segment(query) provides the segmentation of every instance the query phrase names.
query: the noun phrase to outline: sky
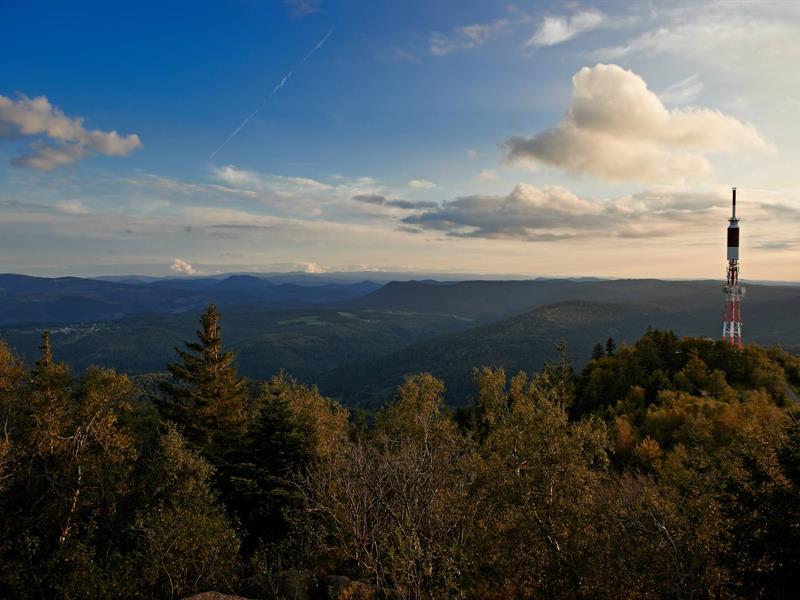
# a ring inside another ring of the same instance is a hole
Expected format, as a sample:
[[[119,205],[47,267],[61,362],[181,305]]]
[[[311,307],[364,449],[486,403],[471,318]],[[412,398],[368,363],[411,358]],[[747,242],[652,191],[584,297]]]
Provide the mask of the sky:
[[[460,0],[242,0],[156,3],[141,2],[0,2],[0,271],[44,275],[196,275],[246,271],[372,271],[665,278],[725,278],[725,237],[732,186],[737,186],[742,232],[742,278],[800,281],[800,2],[499,2]]]

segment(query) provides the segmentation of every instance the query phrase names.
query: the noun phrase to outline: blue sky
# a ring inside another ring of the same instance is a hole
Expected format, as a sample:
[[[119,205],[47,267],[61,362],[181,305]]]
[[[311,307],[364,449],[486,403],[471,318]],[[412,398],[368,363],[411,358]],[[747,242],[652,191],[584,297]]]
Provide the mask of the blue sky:
[[[396,2],[309,0],[292,2],[243,0],[213,3],[2,3],[0,18],[6,25],[0,48],[0,270],[45,274],[180,273],[235,271],[371,269],[569,275],[716,277],[724,273],[722,241],[730,184],[741,187],[746,274],[753,278],[796,279],[800,244],[800,186],[793,166],[800,157],[800,83],[796,74],[800,13],[795,3],[470,2],[437,0]],[[211,159],[214,152],[256,108],[259,112]]]

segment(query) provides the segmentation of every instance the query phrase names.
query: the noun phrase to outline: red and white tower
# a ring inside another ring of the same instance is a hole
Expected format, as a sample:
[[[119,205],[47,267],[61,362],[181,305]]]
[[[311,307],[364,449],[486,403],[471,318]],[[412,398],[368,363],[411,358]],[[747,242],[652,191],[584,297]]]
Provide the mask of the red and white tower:
[[[729,225],[727,231],[727,277],[724,289],[725,300],[723,326],[723,340],[735,346],[742,348],[742,330],[741,303],[745,290],[739,279],[739,245],[740,233],[736,211],[736,188],[732,188],[732,216],[729,220]]]

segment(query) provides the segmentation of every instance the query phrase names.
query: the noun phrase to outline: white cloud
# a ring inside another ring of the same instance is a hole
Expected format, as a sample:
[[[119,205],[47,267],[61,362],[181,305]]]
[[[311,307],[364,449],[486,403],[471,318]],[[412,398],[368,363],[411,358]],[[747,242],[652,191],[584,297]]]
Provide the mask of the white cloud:
[[[569,40],[582,33],[596,29],[604,24],[606,18],[601,12],[594,10],[581,10],[569,16],[545,16],[536,32],[527,42],[525,46],[552,46]]]
[[[475,178],[476,180],[481,181],[491,181],[497,179],[497,171],[494,169],[483,169]]]
[[[467,153],[467,158],[470,160],[475,160],[480,157],[480,153],[478,150],[474,149],[468,149],[466,155]]]
[[[422,179],[413,179],[408,182],[409,187],[416,189],[428,189],[436,187],[435,183],[431,181]]]
[[[319,12],[321,9],[322,0],[284,0],[284,5],[289,8],[293,16],[297,17],[301,17]]]
[[[191,182],[150,174],[144,174],[121,180],[127,184],[149,188],[162,194],[150,196],[150,202],[159,201],[158,210],[169,209],[189,203],[218,205],[221,201],[230,207],[240,203],[249,210],[266,211],[273,215],[336,219],[341,220],[367,214],[362,211],[353,216],[351,197],[362,194],[386,194],[383,186],[373,178],[335,175],[324,181],[312,178],[270,174],[228,166],[211,168],[210,173],[211,180],[207,182]]]
[[[537,239],[554,239],[564,233],[556,231],[566,224],[599,212],[599,207],[590,201],[580,198],[568,190],[558,187],[539,188],[526,184],[518,184],[508,196],[466,196],[444,203],[441,207],[405,218],[406,223],[429,229],[445,231],[451,236],[466,237]]]
[[[386,208],[404,210],[402,211],[429,209],[437,206],[436,202],[416,202],[400,199],[391,199],[379,194],[359,194],[354,196],[350,199],[356,202],[368,205]]]
[[[443,56],[455,52],[474,48],[482,46],[492,39],[508,32],[511,24],[508,18],[500,18],[487,23],[477,23],[465,26],[456,27],[449,35],[441,32],[431,32],[429,39],[429,48],[431,53],[436,56]]]
[[[213,175],[218,179],[228,184],[235,186],[248,186],[259,185],[261,180],[260,176],[254,172],[238,168],[232,165],[212,168]]]
[[[321,266],[315,262],[299,262],[298,265],[299,270],[306,273],[317,274],[326,272],[325,268]]]
[[[72,164],[90,154],[102,154],[108,156],[126,156],[143,145],[136,134],[121,136],[115,131],[106,132],[94,129],[85,129],[82,117],[68,117],[58,108],[52,105],[46,97],[42,96],[32,98],[22,95],[16,100],[0,95],[0,137],[12,139],[22,136],[40,136],[52,142],[48,144],[40,138],[29,145],[31,152],[13,159],[12,164],[45,171],[51,170],[56,167]]]
[[[652,11],[649,26],[622,43],[593,51],[589,55],[591,60],[604,62],[634,59],[639,63],[656,58],[661,66],[665,65],[664,59],[677,59],[681,65],[691,64],[714,89],[722,90],[728,106],[737,105],[738,111],[758,116],[760,123],[773,122],[775,130],[783,130],[786,116],[795,113],[790,101],[800,95],[800,80],[788,74],[795,74],[800,58],[800,3],[796,2],[678,2],[663,5]]]
[[[192,265],[185,261],[179,258],[174,258],[170,267],[170,271],[177,274],[186,275],[198,275],[203,274],[203,272],[196,270]]]
[[[521,182],[506,196],[475,195],[460,197],[425,212],[406,217],[403,222],[423,229],[440,231],[451,237],[541,241],[586,237],[651,238],[691,234],[694,229],[706,227],[710,219],[717,218],[723,225],[728,202],[723,193],[693,193],[653,190],[602,201],[596,201],[580,197],[569,190],[558,186],[537,187]]]
[[[266,174],[239,168],[231,165],[218,168],[212,168],[212,175],[220,181],[237,189],[247,189],[253,191],[269,191],[290,196],[321,192],[329,192],[335,190],[337,186],[311,178]]]
[[[708,177],[713,169],[705,155],[716,152],[772,151],[773,147],[761,137],[753,126],[711,109],[703,108],[667,109],[639,75],[615,65],[599,64],[592,68],[584,67],[573,78],[573,97],[565,116],[555,127],[541,132],[532,138],[512,137],[505,141],[506,161],[549,165],[570,171],[590,174],[608,180],[673,181],[684,178]]]
[[[662,102],[672,105],[683,105],[691,102],[697,97],[704,87],[702,81],[700,81],[698,74],[694,74],[686,78],[669,86],[658,94]]]
[[[67,201],[62,201],[57,204],[59,210],[63,213],[67,214],[78,215],[87,214],[89,211],[87,207],[79,200],[69,200]]]
[[[25,167],[41,171],[49,171],[56,167],[71,165],[87,155],[87,150],[85,146],[74,144],[69,144],[61,146],[51,146],[41,142],[33,142],[29,146],[33,153],[12,158],[11,164],[15,166]]]
[[[149,187],[184,196],[212,195],[217,196],[221,194],[228,196],[255,199],[261,198],[259,193],[253,190],[227,185],[222,185],[211,183],[194,183],[152,174],[145,174],[137,177],[122,179],[124,183],[137,186]]]
[[[662,7],[656,14],[657,25],[640,33],[625,43],[599,49],[592,54],[597,60],[613,60],[629,56],[640,56],[644,54],[666,54],[682,57],[732,70],[739,74],[743,68],[750,72],[776,64],[776,60],[798,58],[800,50],[796,44],[800,6],[795,2],[764,2],[746,3],[712,2],[702,3],[688,2],[675,5],[672,9]]]

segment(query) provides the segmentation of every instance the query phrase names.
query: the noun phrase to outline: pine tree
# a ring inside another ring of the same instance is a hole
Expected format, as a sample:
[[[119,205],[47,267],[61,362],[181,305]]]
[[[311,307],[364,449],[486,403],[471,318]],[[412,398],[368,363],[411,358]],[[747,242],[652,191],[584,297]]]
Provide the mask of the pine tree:
[[[613,355],[616,350],[616,344],[615,340],[611,337],[609,337],[606,343],[605,349],[606,351],[606,355],[609,356]]]
[[[191,443],[211,457],[216,456],[223,442],[241,433],[244,425],[248,392],[246,381],[238,376],[233,352],[223,352],[219,320],[220,315],[213,303],[201,316],[201,329],[196,332],[197,342],[185,342],[186,350],[175,349],[182,361],[167,366],[173,380],[161,383],[163,397],[155,399],[162,416],[182,426],[184,435]]]
[[[606,356],[606,351],[604,347],[601,343],[597,343],[594,347],[592,351],[592,360],[598,360]]]

